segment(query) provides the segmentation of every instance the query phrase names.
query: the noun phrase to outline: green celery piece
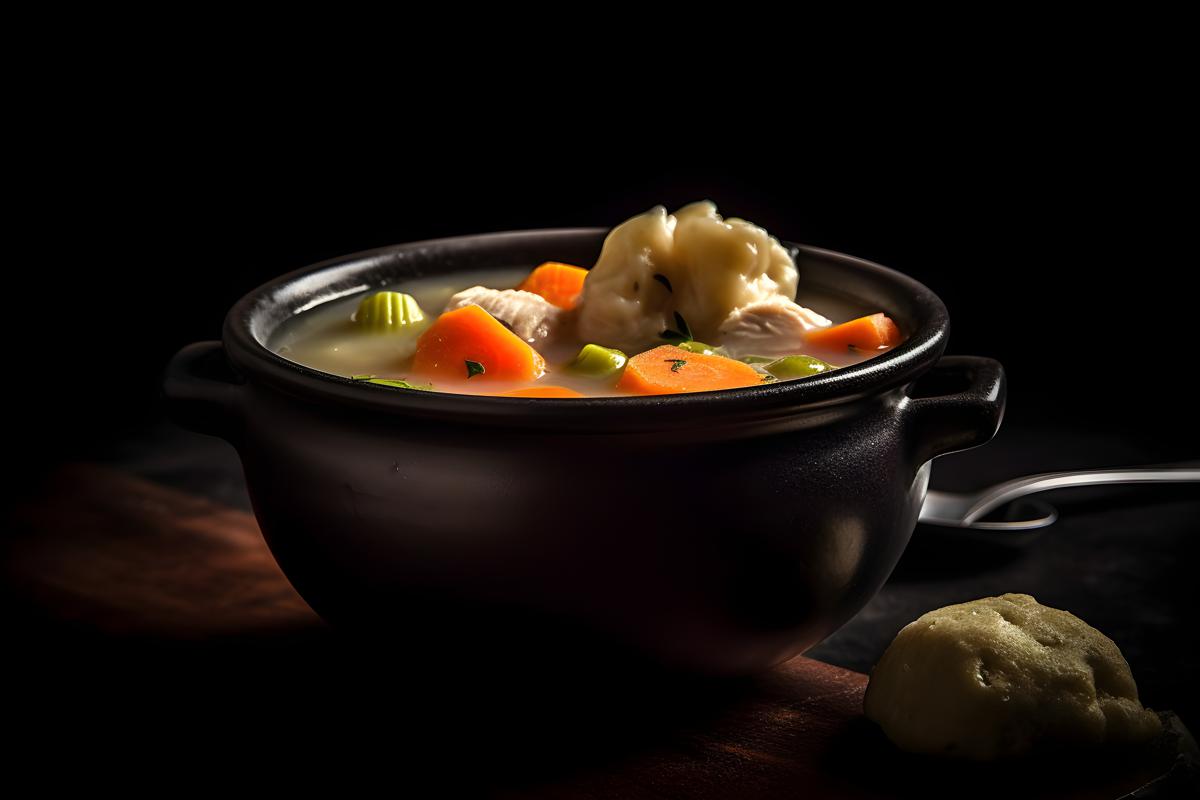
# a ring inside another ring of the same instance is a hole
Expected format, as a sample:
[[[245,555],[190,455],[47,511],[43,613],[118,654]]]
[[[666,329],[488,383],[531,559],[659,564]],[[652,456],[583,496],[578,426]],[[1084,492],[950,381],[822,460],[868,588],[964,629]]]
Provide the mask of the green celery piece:
[[[600,379],[611,377],[623,369],[627,361],[627,357],[622,351],[593,344],[587,344],[581,350],[576,358],[568,367],[572,372],[589,377]]]
[[[421,308],[412,296],[404,293],[389,291],[382,291],[361,300],[355,315],[355,323],[361,328],[373,333],[387,333],[410,332],[420,328],[427,320]]]
[[[722,355],[718,348],[697,341],[691,340],[678,343],[676,346],[688,352],[709,355]]]
[[[764,368],[770,374],[782,380],[806,377],[837,369],[833,365],[815,358],[805,355],[794,355],[780,358],[766,364]]]

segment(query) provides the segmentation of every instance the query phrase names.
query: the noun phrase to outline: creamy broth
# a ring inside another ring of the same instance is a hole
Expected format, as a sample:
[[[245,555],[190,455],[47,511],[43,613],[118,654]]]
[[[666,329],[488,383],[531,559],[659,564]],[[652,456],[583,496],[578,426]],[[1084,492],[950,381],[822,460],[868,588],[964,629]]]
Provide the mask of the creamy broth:
[[[363,332],[352,319],[362,298],[379,291],[397,291],[413,296],[431,322],[438,316],[453,295],[476,284],[501,290],[516,287],[537,264],[416,279],[333,300],[299,313],[279,327],[270,338],[267,347],[285,358],[320,371],[345,377],[370,375],[378,378],[403,380],[426,385],[430,378],[412,373],[410,335],[373,335]],[[567,368],[586,342],[572,338],[537,348],[546,362],[546,372],[535,384],[561,386],[589,396],[618,396],[626,394],[615,389],[612,382],[578,375]],[[830,318],[836,325],[878,311],[838,295],[812,293],[801,284],[795,301]],[[472,381],[465,378],[459,381],[435,380],[433,389],[444,392],[489,395],[533,385],[529,382]],[[816,351],[809,353],[839,368],[858,363],[879,353],[849,350],[842,352]]]

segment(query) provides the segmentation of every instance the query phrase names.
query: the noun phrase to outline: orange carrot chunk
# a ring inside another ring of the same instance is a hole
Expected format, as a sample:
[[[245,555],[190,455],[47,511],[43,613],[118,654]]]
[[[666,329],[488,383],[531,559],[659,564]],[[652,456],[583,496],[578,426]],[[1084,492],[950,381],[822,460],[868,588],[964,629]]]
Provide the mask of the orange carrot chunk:
[[[805,340],[808,344],[834,351],[844,352],[852,348],[860,350],[872,351],[898,344],[901,340],[901,334],[895,323],[883,313],[877,313],[837,325],[810,330],[805,335]]]
[[[468,305],[442,314],[419,338],[413,359],[412,372],[433,378],[481,381],[530,381],[538,379],[545,372],[545,362],[541,355],[478,305]]]
[[[761,384],[764,377],[747,364],[721,356],[693,353],[671,345],[663,345],[630,358],[616,388],[621,391],[645,395],[706,391],[751,386]]]
[[[548,385],[546,386],[539,386],[527,387],[501,393],[500,396],[519,397],[552,398],[577,398],[586,396],[581,393],[561,386]]]
[[[554,262],[545,262],[533,270],[517,288],[540,295],[552,304],[561,308],[570,309],[577,304],[587,273],[585,269],[564,263]]]

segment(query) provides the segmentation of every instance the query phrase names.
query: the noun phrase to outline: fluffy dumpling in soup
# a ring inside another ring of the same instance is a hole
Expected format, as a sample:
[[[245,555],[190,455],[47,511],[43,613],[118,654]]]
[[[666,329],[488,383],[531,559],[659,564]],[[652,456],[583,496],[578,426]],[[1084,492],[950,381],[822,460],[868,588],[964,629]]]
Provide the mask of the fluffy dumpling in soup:
[[[688,205],[671,215],[660,205],[615,227],[606,238],[599,258],[586,279],[578,313],[578,331],[580,339],[634,353],[662,343],[662,332],[679,328],[676,313],[699,341],[717,340],[723,323],[737,310],[763,301],[793,302],[799,277],[792,258],[776,239],[759,226],[737,218],[722,219],[712,201],[700,201]]]

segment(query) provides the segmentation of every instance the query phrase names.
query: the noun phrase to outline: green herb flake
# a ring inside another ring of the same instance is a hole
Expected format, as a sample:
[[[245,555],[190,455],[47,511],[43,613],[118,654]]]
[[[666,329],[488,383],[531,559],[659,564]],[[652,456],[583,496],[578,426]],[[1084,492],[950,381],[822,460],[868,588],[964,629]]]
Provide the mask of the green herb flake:
[[[400,388],[424,391],[433,391],[433,386],[431,383],[427,384],[414,384],[402,379],[395,379],[377,378],[375,375],[365,374],[349,376],[352,380],[395,388]]]
[[[668,278],[664,275],[655,273],[653,276],[654,280],[655,280],[662,284],[667,290],[669,292],[673,293],[673,288]]]
[[[682,367],[688,362],[683,359],[665,359],[665,361],[672,364],[671,369],[672,372],[679,372]]]
[[[481,375],[486,373],[486,369],[482,363],[470,360],[465,360],[465,362],[467,373],[467,378],[469,379],[477,375]]]
[[[695,340],[686,321],[677,310],[674,314],[677,330],[671,329],[667,329],[660,333],[660,338],[672,343],[686,342]]]
[[[694,338],[690,329],[686,321],[680,313],[677,310],[674,314],[674,318],[678,329],[683,335],[686,341],[690,341]]]
[[[433,384],[413,384],[405,380],[399,379],[386,379],[372,378],[367,381],[368,383],[396,388],[400,388],[423,391],[433,391]]]

